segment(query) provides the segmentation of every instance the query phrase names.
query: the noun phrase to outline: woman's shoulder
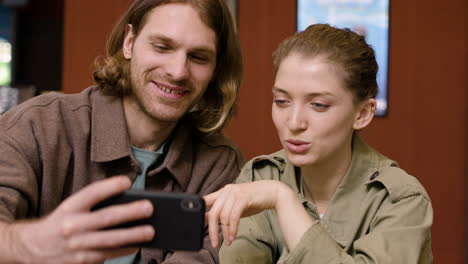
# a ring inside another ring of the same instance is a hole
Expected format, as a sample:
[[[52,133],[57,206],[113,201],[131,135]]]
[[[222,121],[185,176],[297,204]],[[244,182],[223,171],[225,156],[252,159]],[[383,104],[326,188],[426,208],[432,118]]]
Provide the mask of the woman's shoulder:
[[[361,169],[356,170],[361,173],[369,186],[379,188],[383,185],[392,201],[397,201],[415,195],[421,195],[428,199],[430,198],[423,186],[416,177],[412,176],[403,169],[399,167],[398,163],[382,154],[366,144],[365,142],[358,137],[355,137],[353,143],[355,147],[353,155],[356,154],[356,162]]]
[[[283,149],[278,151],[270,154],[257,156],[248,161],[243,168],[239,177],[237,180],[238,183],[244,182],[248,182],[260,180],[280,180],[281,176],[287,167],[292,166],[288,161],[286,154]]]
[[[379,169],[377,174],[374,178],[369,181],[368,185],[373,185],[379,183],[383,185],[387,191],[390,198],[394,203],[402,199],[417,195],[421,195],[430,201],[429,195],[423,186],[416,177],[409,174],[401,168],[395,165],[392,166],[384,166]]]

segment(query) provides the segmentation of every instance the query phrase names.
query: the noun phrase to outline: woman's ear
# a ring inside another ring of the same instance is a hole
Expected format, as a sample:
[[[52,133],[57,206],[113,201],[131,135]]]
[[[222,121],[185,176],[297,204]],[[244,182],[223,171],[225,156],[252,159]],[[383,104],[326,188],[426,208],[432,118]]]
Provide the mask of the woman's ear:
[[[363,102],[359,103],[358,107],[358,111],[356,113],[356,117],[354,122],[353,127],[356,130],[360,130],[364,128],[371,122],[376,111],[376,101],[374,98],[370,98],[368,99],[367,99]]]
[[[132,50],[134,39],[133,29],[131,24],[128,24],[125,31],[125,35],[122,48],[123,56],[128,60],[130,59],[132,54]]]

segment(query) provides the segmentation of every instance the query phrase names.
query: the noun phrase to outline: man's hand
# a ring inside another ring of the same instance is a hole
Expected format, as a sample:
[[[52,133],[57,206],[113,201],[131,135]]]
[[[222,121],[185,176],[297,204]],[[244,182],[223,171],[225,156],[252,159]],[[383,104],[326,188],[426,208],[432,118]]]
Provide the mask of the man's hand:
[[[90,211],[97,203],[129,189],[132,183],[126,176],[119,176],[92,183],[62,202],[60,206],[47,217],[32,221],[17,222],[4,226],[3,230],[8,233],[6,237],[10,238],[10,249],[15,258],[19,257],[23,262],[30,263],[98,263],[110,258],[131,254],[138,249],[127,246],[151,240],[155,232],[151,226],[141,226],[125,228],[106,229],[129,221],[150,217],[154,209],[149,201],[139,201],[123,205],[111,206],[94,211]]]

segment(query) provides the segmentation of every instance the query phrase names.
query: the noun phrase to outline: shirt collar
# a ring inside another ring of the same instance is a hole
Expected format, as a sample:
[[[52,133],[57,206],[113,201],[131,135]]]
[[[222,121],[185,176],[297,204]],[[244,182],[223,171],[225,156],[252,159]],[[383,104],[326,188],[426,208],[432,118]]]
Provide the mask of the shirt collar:
[[[193,157],[192,144],[193,146],[192,136],[194,129],[190,122],[187,118],[183,118],[178,124],[169,140],[167,153],[161,165],[153,171],[149,172],[148,176],[152,176],[165,168],[172,175],[183,191],[187,188],[192,170],[193,161]]]
[[[92,120],[91,129],[92,133],[91,140],[91,160],[97,162],[106,162],[119,159],[125,157],[130,156],[131,152],[129,139],[123,106],[122,99],[112,96],[103,95],[101,91],[97,91],[91,95],[92,97]]]
[[[111,96],[104,95],[99,90],[90,95],[92,98],[92,121],[91,152],[91,160],[97,162],[106,162],[116,160],[125,157],[131,156],[131,149],[124,112],[122,99]],[[166,168],[181,187],[185,191],[189,182],[192,169],[193,154],[192,150],[192,136],[194,129],[190,121],[186,118],[182,118],[165,145],[168,147],[163,161],[160,166],[147,174],[151,176]]]
[[[348,216],[354,215],[359,208],[360,200],[365,199],[366,191],[366,184],[374,173],[384,166],[395,163],[370,148],[356,133],[353,137],[352,147],[352,158],[348,169],[341,182],[340,182],[323,218],[321,220],[321,224],[338,243],[344,247],[350,242],[351,230],[355,229],[360,223],[361,218],[351,219]],[[301,185],[300,173],[293,164],[288,161],[284,166],[281,180],[289,186],[298,196],[303,203],[307,203],[300,191]],[[271,155],[270,158],[280,157],[287,160],[286,151],[282,150]]]
[[[363,213],[359,213],[360,208],[360,204],[368,198],[366,196],[368,192],[366,184],[371,176],[385,165],[389,165],[393,162],[374,150],[355,134],[353,137],[353,143],[352,158],[347,172],[339,184],[335,193],[330,202],[324,217],[321,221],[324,227],[341,246],[345,247],[350,243],[353,234],[352,230],[356,230],[361,224]],[[359,216],[351,219],[350,216]]]

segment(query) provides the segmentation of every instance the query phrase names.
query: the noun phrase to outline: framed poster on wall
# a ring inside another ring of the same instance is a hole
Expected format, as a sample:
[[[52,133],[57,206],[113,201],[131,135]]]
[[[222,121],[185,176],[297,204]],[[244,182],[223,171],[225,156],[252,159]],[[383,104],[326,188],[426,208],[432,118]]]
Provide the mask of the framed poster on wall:
[[[388,52],[389,18],[389,0],[298,0],[297,5],[297,30],[302,31],[309,25],[319,23],[326,23],[341,28],[346,27],[365,37],[367,42],[374,48],[379,69],[377,76],[378,88],[378,93],[376,98],[377,104],[376,116],[383,116],[387,114],[388,104],[387,96],[388,78]]]

